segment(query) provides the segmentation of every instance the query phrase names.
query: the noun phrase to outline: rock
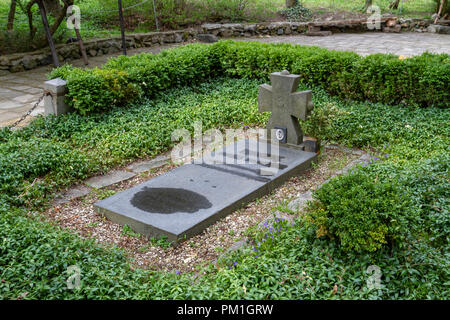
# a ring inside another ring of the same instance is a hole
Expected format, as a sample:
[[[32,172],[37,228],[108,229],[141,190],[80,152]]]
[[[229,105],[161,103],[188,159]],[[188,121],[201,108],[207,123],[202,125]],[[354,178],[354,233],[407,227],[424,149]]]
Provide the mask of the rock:
[[[291,201],[287,206],[288,209],[293,211],[296,212],[297,212],[306,206],[307,202],[313,200],[312,193],[311,191],[308,191],[304,193],[299,195],[299,197]]]
[[[0,66],[8,66],[8,68],[10,63],[9,60],[6,56],[0,56]]]
[[[161,43],[161,37],[156,35],[152,37],[151,40],[152,44]]]
[[[210,34],[197,34],[196,37],[197,40],[201,42],[208,43],[213,43],[218,41],[218,37],[214,35]]]
[[[396,17],[394,18],[388,19],[386,22],[386,26],[389,27],[394,27],[397,23],[397,19]]]
[[[28,70],[36,68],[38,65],[38,64],[34,57],[30,56],[25,56],[22,60],[24,68]]]
[[[388,33],[397,33],[401,32],[401,25],[398,24],[392,27],[384,27],[382,31]]]
[[[15,72],[21,72],[25,70],[21,59],[20,60],[16,60],[11,62],[11,64],[10,71],[14,73]]]
[[[78,48],[76,49],[74,49],[69,57],[69,58],[74,59],[79,59],[81,58],[81,54]]]
[[[221,31],[222,38],[223,37],[231,37],[233,35],[233,31],[228,29],[225,29]]]
[[[427,32],[431,33],[446,34],[450,34],[450,26],[436,25],[431,25],[427,27]]]
[[[90,49],[88,52],[89,55],[93,57],[95,57],[97,55],[97,51],[93,49]]]
[[[175,33],[174,35],[174,39],[175,43],[179,43],[183,42],[183,38],[182,34],[178,33]]]
[[[284,31],[283,28],[279,28],[277,31],[277,35],[283,35]]]
[[[251,24],[249,25],[245,25],[243,29],[245,30],[243,31],[254,33],[256,30],[256,24]]]
[[[311,32],[319,32],[321,31],[321,27],[320,26],[308,25],[308,31]]]
[[[220,29],[223,26],[220,24],[204,24],[200,27],[202,27],[202,29],[208,31]]]
[[[310,36],[331,36],[332,34],[332,32],[330,31],[307,31],[305,34],[305,35]]]

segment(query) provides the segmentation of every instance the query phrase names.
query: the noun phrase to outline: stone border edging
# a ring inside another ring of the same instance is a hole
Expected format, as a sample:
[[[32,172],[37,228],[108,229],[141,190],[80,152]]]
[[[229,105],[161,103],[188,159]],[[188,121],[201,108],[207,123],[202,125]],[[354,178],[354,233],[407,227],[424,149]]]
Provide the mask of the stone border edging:
[[[85,195],[89,194],[92,190],[99,189],[131,179],[137,175],[163,166],[170,162],[169,153],[164,153],[148,160],[139,160],[130,164],[124,169],[114,169],[106,174],[104,175],[100,175],[89,178],[77,185],[71,187],[65,191],[56,195],[54,199],[54,205],[62,205]]]

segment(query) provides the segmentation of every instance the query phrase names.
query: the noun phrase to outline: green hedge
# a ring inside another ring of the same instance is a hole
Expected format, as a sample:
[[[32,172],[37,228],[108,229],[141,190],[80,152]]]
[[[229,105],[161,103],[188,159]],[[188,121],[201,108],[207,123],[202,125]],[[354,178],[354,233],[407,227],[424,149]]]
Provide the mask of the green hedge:
[[[82,69],[66,66],[56,69],[50,74],[50,78],[60,77],[68,81],[69,92],[67,102],[82,114],[103,111],[113,106],[124,105],[143,96],[152,97],[156,93],[174,86],[190,84],[223,75],[268,80],[270,72],[286,69],[301,76],[302,83],[325,88],[328,92],[346,99],[377,102],[400,105],[415,105],[423,107],[447,107],[450,99],[450,56],[446,54],[426,54],[406,59],[394,55],[378,54],[362,57],[355,53],[334,51],[316,47],[310,47],[286,44],[266,44],[254,42],[221,41],[212,45],[195,44],[169,50],[156,55],[145,53],[129,57],[123,56],[111,60],[101,69]]]
[[[405,240],[404,236],[410,226],[408,219],[414,216],[414,212],[412,202],[395,182],[389,181],[380,183],[364,171],[359,171],[330,181],[321,188],[315,191],[314,195],[319,201],[314,202],[311,206],[310,218],[317,227],[317,237],[326,236],[332,239],[338,239],[339,244],[347,251],[363,252],[361,251],[373,252],[381,249],[386,245],[392,246],[395,244],[399,244]]]

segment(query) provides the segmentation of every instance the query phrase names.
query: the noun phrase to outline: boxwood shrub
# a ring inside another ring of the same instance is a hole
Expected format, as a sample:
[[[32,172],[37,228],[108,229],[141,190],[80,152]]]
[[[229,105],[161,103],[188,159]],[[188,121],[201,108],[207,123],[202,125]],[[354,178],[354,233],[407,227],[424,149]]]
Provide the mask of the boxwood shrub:
[[[311,206],[309,216],[313,224],[317,226],[317,237],[325,236],[337,240],[344,250],[360,252],[364,251],[371,252],[381,249],[386,245],[392,246],[404,240],[408,230],[408,220],[413,218],[412,202],[395,182],[389,181],[380,183],[364,171],[358,171],[333,180],[326,184],[321,188],[315,191],[314,196],[317,200]]]

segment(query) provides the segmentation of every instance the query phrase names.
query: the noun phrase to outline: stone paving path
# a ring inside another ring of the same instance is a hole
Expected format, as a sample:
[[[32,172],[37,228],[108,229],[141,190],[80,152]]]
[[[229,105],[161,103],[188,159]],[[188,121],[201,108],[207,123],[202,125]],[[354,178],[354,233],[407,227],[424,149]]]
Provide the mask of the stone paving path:
[[[419,55],[426,51],[437,53],[450,53],[450,35],[419,33],[362,33],[360,34],[336,34],[326,37],[310,37],[301,35],[254,38],[239,38],[234,40],[247,41],[257,41],[269,43],[281,42],[305,45],[314,45],[330,49],[353,51],[362,55],[377,53],[390,53],[407,56]],[[12,73],[6,72],[0,73],[0,127],[11,124],[29,110],[42,94],[43,85],[47,74],[52,70],[50,65],[36,69],[19,73]],[[167,45],[163,46],[129,50],[130,55],[145,52],[157,53],[161,50],[169,48],[176,45]],[[91,58],[89,67],[100,66],[106,62],[109,58],[121,54],[120,53],[107,55]],[[38,109],[33,112],[32,116],[43,113],[42,102]],[[82,60],[75,60],[72,64],[79,66],[83,66]]]
[[[353,51],[363,56],[376,53],[389,53],[406,56],[408,57],[421,54],[426,51],[434,53],[450,53],[450,35],[423,33],[386,33],[379,32],[375,33],[370,33],[348,34],[344,33],[323,37],[314,37],[301,35],[297,36],[283,36],[264,38],[259,38],[254,40],[269,43],[280,43],[278,42],[312,46],[317,46],[335,50],[346,51]],[[238,40],[248,40],[248,38],[239,38]]]

